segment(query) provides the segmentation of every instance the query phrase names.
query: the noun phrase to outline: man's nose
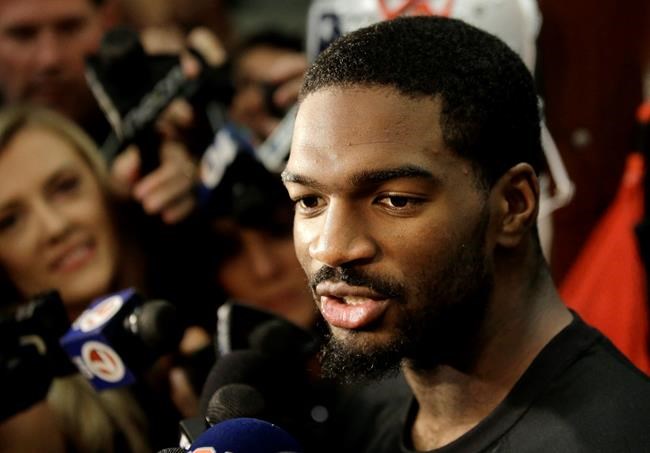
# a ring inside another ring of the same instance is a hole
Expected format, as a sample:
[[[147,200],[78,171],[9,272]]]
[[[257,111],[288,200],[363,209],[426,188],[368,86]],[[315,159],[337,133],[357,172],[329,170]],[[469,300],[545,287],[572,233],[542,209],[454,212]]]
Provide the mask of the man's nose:
[[[331,267],[337,267],[347,264],[363,264],[373,259],[378,252],[378,246],[371,233],[366,219],[355,209],[344,202],[332,201],[328,207],[319,231],[309,246],[309,253],[312,258]]]
[[[62,41],[54,30],[43,30],[39,35],[36,44],[35,55],[35,59],[40,70],[50,70],[57,67],[61,64],[63,52]]]

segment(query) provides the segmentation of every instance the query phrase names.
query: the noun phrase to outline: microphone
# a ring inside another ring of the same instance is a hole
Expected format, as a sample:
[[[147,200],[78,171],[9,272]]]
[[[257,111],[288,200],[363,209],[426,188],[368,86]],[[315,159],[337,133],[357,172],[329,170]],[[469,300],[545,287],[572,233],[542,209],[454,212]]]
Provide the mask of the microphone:
[[[8,418],[42,400],[46,395],[53,378],[74,373],[76,369],[59,345],[59,337],[71,326],[64,306],[56,290],[34,296],[28,303],[0,314],[0,380],[3,384],[0,389],[0,421]]]
[[[266,407],[266,403],[262,394],[252,386],[246,384],[234,383],[225,385],[215,392],[208,403],[208,407],[206,411],[206,420],[211,426],[226,420],[243,417],[264,418]]]
[[[214,394],[221,388],[230,384],[246,384],[257,390],[262,389],[262,394],[275,384],[278,374],[273,360],[257,351],[251,350],[237,350],[220,357],[210,371],[203,388],[200,403],[200,413],[207,414],[209,404]]]
[[[208,423],[218,423],[228,418],[239,417],[263,418],[288,430],[310,451],[326,451],[321,448],[329,443],[325,441],[335,398],[333,383],[321,380],[311,367],[318,345],[316,336],[273,314],[241,304],[230,302],[219,308],[217,331],[217,361],[213,367],[204,386],[200,401],[200,410],[206,417]]]
[[[63,348],[82,374],[86,377],[97,390],[126,386],[134,383],[138,373],[144,370],[163,354],[173,351],[177,347],[184,331],[177,321],[177,312],[174,306],[168,302],[160,300],[146,301],[131,288],[95,300],[89,307],[80,315],[60,341]]]
[[[235,418],[218,423],[207,430],[190,446],[190,453],[226,452],[241,453],[302,453],[303,450],[297,440],[284,430],[276,425],[265,421],[253,418]]]

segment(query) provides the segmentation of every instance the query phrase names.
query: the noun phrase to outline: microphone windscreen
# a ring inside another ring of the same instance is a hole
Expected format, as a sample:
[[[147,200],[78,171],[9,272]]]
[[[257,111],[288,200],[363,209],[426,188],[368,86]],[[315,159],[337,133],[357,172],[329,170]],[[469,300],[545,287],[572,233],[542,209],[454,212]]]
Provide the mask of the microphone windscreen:
[[[206,419],[212,425],[216,424],[229,419],[245,417],[251,417],[256,418],[262,416],[266,408],[265,400],[262,394],[250,385],[234,383],[226,385],[217,390],[210,400],[206,413]]]
[[[302,453],[303,451],[297,440],[284,430],[276,425],[265,421],[253,418],[237,418],[218,423],[210,428],[191,445],[190,453],[204,447],[214,448],[217,452],[228,451],[239,453]]]
[[[206,414],[209,402],[216,391],[225,385],[234,383],[247,384],[256,389],[260,389],[273,388],[278,375],[274,362],[268,357],[257,351],[251,350],[238,350],[220,357],[212,368],[204,384],[200,400],[200,413]]]
[[[276,357],[289,357],[297,355],[306,355],[315,350],[316,344],[315,337],[309,332],[288,321],[279,318],[266,321],[253,330],[249,336],[249,342],[252,348],[266,354]]]
[[[183,334],[183,329],[178,320],[178,315],[176,307],[167,301],[161,300],[154,300],[145,303],[139,308],[138,327],[140,337],[147,346],[153,350],[162,353],[166,353],[175,349],[179,344]]]

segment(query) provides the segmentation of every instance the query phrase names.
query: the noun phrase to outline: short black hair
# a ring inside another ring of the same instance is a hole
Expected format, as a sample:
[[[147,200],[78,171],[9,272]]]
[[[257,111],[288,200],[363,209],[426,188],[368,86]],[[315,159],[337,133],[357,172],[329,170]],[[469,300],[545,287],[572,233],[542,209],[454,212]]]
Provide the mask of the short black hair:
[[[481,183],[491,187],[505,171],[520,162],[528,162],[539,172],[543,154],[540,139],[540,122],[538,102],[532,75],[516,53],[496,37],[456,19],[418,16],[400,18],[378,23],[343,36],[321,53],[307,72],[300,94],[300,101],[315,91],[330,87],[385,86],[411,97],[429,96],[441,99],[441,113],[440,124],[445,145],[475,165]]]

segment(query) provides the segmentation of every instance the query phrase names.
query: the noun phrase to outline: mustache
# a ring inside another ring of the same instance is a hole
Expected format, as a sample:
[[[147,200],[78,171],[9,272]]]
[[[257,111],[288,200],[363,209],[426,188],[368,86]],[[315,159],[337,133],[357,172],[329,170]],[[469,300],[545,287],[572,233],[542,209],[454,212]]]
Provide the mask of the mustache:
[[[318,284],[326,281],[334,283],[342,282],[352,286],[368,288],[377,293],[387,298],[400,299],[404,293],[404,287],[399,283],[386,278],[371,276],[358,270],[350,268],[335,268],[328,266],[323,266],[309,278],[309,285],[314,294]]]

